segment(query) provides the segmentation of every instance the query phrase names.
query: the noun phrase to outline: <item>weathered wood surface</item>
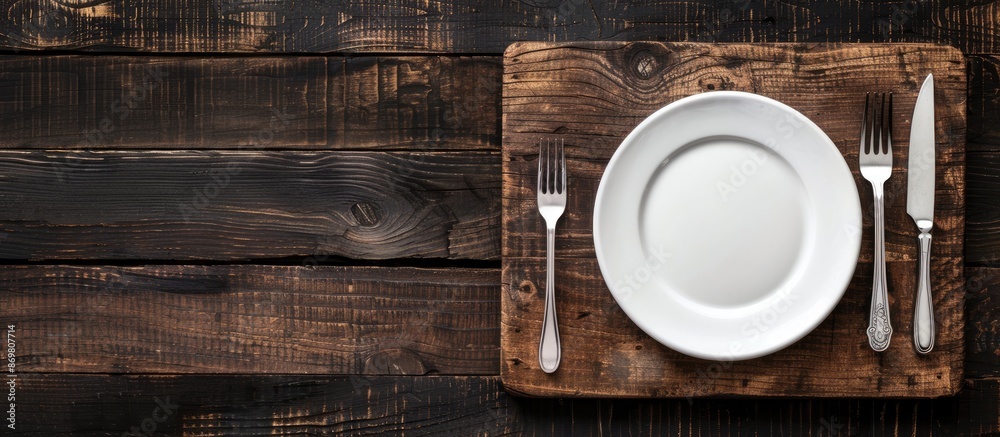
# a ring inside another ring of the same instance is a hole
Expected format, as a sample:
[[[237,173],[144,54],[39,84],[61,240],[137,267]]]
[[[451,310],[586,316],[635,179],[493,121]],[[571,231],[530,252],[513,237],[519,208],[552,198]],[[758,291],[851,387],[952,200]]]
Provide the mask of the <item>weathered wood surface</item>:
[[[356,374],[381,375],[466,374],[492,375],[498,373],[499,311],[497,270],[493,269],[374,267],[191,266],[81,267],[43,266],[6,266],[0,270],[0,318],[5,326],[15,324],[18,372],[151,373],[201,373]]]
[[[1000,197],[997,193],[1000,186],[1000,148],[996,151],[970,151],[967,156],[967,181],[968,185],[967,200],[968,204],[967,215],[967,243],[966,255],[968,264],[979,266],[995,266],[1000,264]]]
[[[981,436],[1000,436],[1000,268],[967,268],[965,312],[967,324],[966,329],[966,382],[958,397],[959,418],[957,423],[968,424],[968,431],[958,435]]]
[[[997,176],[1000,171],[1000,160],[997,156],[1000,151],[1000,58],[993,56],[969,56],[968,61],[969,80],[967,168],[966,264],[979,266],[1000,264],[1000,203],[996,200]]]
[[[641,40],[747,42],[934,42],[953,45],[968,53],[998,52],[1000,45],[996,1],[944,2],[917,0],[906,2],[870,2],[858,1],[777,3],[754,0],[711,0],[707,1],[663,0],[623,3],[603,0],[488,1],[450,0],[435,2],[400,0],[387,4],[371,1],[325,1],[280,2],[217,0],[100,0],[78,4],[45,0],[9,0],[0,23],[0,47],[9,50],[76,50],[153,52],[258,52],[273,53],[332,52],[379,52],[498,53],[515,41]]]
[[[24,362],[17,375],[18,430],[9,435],[119,435],[149,418],[157,399],[178,405],[177,414],[157,424],[157,431],[169,434],[242,435],[341,432],[349,434],[390,433],[473,435],[639,435],[770,435],[779,432],[789,435],[995,435],[1000,432],[1000,380],[990,375],[1000,364],[1000,325],[994,323],[1000,291],[1000,268],[968,269],[968,319],[984,321],[967,325],[970,362],[981,362],[982,367],[969,366],[967,381],[958,396],[929,400],[791,400],[717,399],[641,400],[531,399],[509,396],[494,377],[432,377],[384,376],[405,362],[387,354],[376,366],[356,369],[357,375],[336,376],[202,375],[110,375],[103,372],[140,372],[145,363],[131,362],[127,368],[103,365],[90,366],[91,374],[34,373],[57,364],[56,354],[18,352]],[[175,312],[180,320],[191,320],[218,308],[183,309],[182,301],[221,302],[241,296],[295,297],[292,308],[313,304],[306,314],[348,312],[367,314],[374,323],[385,319],[371,315],[374,307],[413,308],[416,314],[400,312],[401,324],[435,314],[435,321],[475,325],[493,333],[458,339],[473,332],[434,324],[439,335],[418,337],[446,343],[474,342],[465,349],[490,351],[486,363],[498,362],[497,271],[464,270],[476,290],[458,300],[439,289],[443,272],[401,269],[340,268],[222,267],[166,266],[139,268],[84,268],[37,266],[20,268],[17,282],[3,278],[3,321],[17,320],[21,351],[27,351],[48,328],[46,340],[63,346],[62,364],[81,352],[93,355],[126,338],[137,351],[172,348],[168,341],[183,334],[167,331],[167,312]],[[229,320],[248,330],[246,360],[228,361],[244,365],[261,342],[280,341],[289,349],[306,333],[299,318],[289,334],[276,333],[283,322],[295,317],[280,299],[270,298],[264,304],[234,306],[245,318]],[[163,335],[153,338],[141,322],[127,326],[119,315],[133,308],[154,309],[165,307],[148,326]],[[309,345],[346,341],[344,327],[328,325],[309,337]],[[286,373],[297,361],[265,354],[255,359]],[[24,303],[21,311],[44,310],[26,321],[10,318],[7,303]],[[236,328],[236,324],[216,322],[210,313],[202,326]],[[219,351],[203,343],[198,354],[185,355],[196,359]],[[353,297],[352,302],[371,301],[360,310],[356,304],[321,305]],[[396,291],[402,281],[413,294]],[[79,349],[87,342],[96,350],[87,352]],[[102,338],[109,324],[118,330]],[[267,317],[280,311],[284,312],[276,322]],[[181,365],[168,367],[182,373]]]
[[[0,151],[0,238],[0,259],[76,259],[244,260],[292,257],[346,257],[358,259],[433,258],[489,260],[499,256],[499,153],[490,152],[197,151]]]
[[[1000,56],[970,56],[969,61],[968,152],[967,185],[967,224],[966,257],[968,264],[980,266],[1000,266],[1000,197],[997,193],[1000,170]]]
[[[276,337],[257,347],[269,348],[268,356],[277,356],[296,341],[349,342],[358,348],[338,351],[357,358],[340,360],[348,367],[366,362],[367,347],[410,350],[431,340],[447,344],[462,344],[464,348],[482,353],[477,360],[480,371],[497,370],[499,318],[490,312],[500,308],[500,272],[492,269],[429,269],[364,267],[196,266],[90,267],[36,265],[0,268],[0,320],[20,326],[26,336],[18,354],[31,357],[21,371],[150,372],[237,372],[240,366],[282,366],[284,372],[313,364],[293,361],[253,363],[237,358],[252,352],[232,349],[190,352],[198,361],[176,365],[164,360],[180,359],[180,349],[172,356],[147,352],[163,347],[198,348],[197,336],[227,334],[227,341],[247,340],[233,336],[251,328],[272,333]],[[1000,378],[1000,268],[971,268],[966,270],[967,378]],[[295,308],[311,306],[330,309],[321,325],[299,333]],[[186,336],[170,329],[204,323],[216,327],[213,332],[189,331]],[[238,306],[246,295],[269,305]],[[138,357],[106,356],[104,351],[129,351]],[[181,312],[177,309],[195,305],[205,308],[199,312]],[[144,307],[134,315],[141,320],[114,317]],[[363,367],[357,373],[378,373],[383,367]],[[396,310],[374,314],[390,302]],[[350,315],[336,310],[338,306],[356,312]],[[401,354],[386,354],[385,364]],[[420,361],[400,362],[393,369]],[[368,341],[358,338],[359,333],[375,340]],[[599,303],[584,301],[581,308]],[[357,320],[358,327],[345,324]],[[438,329],[444,322],[449,330]],[[374,323],[384,319],[394,323]],[[224,353],[223,359],[211,353]]]
[[[1000,383],[994,378],[967,384],[958,397],[928,400],[664,400],[524,399],[506,394],[496,377],[362,377],[338,376],[23,374],[18,377],[19,422],[16,431],[4,435],[28,436],[71,435],[78,436],[119,436],[145,423],[159,435],[361,435],[550,436],[554,435],[599,436],[667,435],[672,436],[745,435],[833,436],[932,435],[977,436],[997,435],[1000,425],[987,419],[1000,411]]]
[[[1000,152],[1000,56],[986,55],[966,56],[968,67],[968,140],[967,149],[970,155],[977,152]]]
[[[966,334],[966,378],[1000,378],[1000,268],[967,268],[966,273],[966,291],[965,312],[967,321]],[[1000,427],[1000,415],[997,423]]]
[[[601,0],[392,2],[241,2],[208,0],[60,2],[8,1],[0,23],[0,49],[25,55],[0,57],[0,148],[40,148],[57,157],[89,156],[64,149],[152,149],[132,156],[160,159],[171,149],[249,150],[383,149],[405,161],[408,151],[499,150],[500,56],[463,58],[455,53],[499,54],[513,41],[642,40],[760,42],[942,42],[968,54],[968,209],[966,265],[1000,266],[1000,211],[995,184],[1000,163],[1000,62],[988,53],[1000,52],[998,2],[860,2],[658,1],[626,4]],[[995,269],[967,269],[966,383],[957,397],[932,400],[650,400],[525,399],[509,396],[497,378],[225,375],[213,370],[206,376],[27,374],[19,408],[22,427],[15,435],[120,435],[149,418],[157,396],[181,394],[182,413],[156,425],[166,434],[215,435],[315,434],[498,435],[1000,435],[1000,342]],[[230,210],[211,212],[212,219],[235,220],[173,237],[129,223],[132,233],[117,230],[126,211],[150,218],[151,200],[129,185],[110,188],[115,181],[155,188],[162,179],[176,185],[182,176],[164,178],[154,171],[149,178],[77,179],[99,188],[71,187],[79,195],[111,194],[112,203],[77,198],[77,218],[118,220],[84,225],[81,235],[45,224],[20,236],[79,246],[78,255],[56,255],[60,259],[110,258],[129,265],[156,259],[240,260],[268,254],[275,235],[281,263],[368,263],[346,259],[397,258],[385,264],[415,264],[401,247],[329,243],[306,203],[277,205],[281,223],[253,221],[276,211],[258,211],[252,194],[233,201]],[[213,299],[252,309],[227,329],[248,329],[250,321],[292,325],[289,338],[297,342],[316,309],[297,320],[271,306],[254,314],[251,299],[293,293],[302,286],[236,295],[186,293],[182,299]],[[60,282],[25,305],[66,309],[34,320],[63,344],[89,341],[69,338],[101,324],[60,303]],[[142,86],[144,64],[165,64],[170,74],[94,145],[83,134],[116,115],[110,102]],[[170,303],[147,293],[168,288],[169,277],[144,277],[107,295],[125,312],[138,302]],[[67,200],[66,186],[45,181],[4,200],[2,209],[45,208],[45,197]],[[495,221],[481,228],[495,241],[488,251],[469,242],[451,265],[484,265],[461,260],[499,257],[499,230]],[[268,142],[248,139],[271,122],[272,109],[305,108]],[[374,366],[344,364],[342,371],[382,374],[391,366],[409,366],[408,355],[375,355]],[[412,302],[388,283],[370,298],[403,308],[444,292],[432,287]],[[421,356],[445,372],[478,365],[449,356]],[[465,348],[491,348],[493,356],[475,356],[495,374],[500,350],[495,338]],[[440,53],[448,56],[299,56],[308,53]],[[245,267],[149,266],[179,270],[170,277],[189,278],[203,270]],[[62,56],[65,51],[143,53],[143,57]],[[420,210],[435,201],[402,187],[398,193]],[[370,220],[374,210],[360,201],[343,220]],[[322,299],[334,285],[308,285],[304,303]],[[211,56],[226,53],[293,53],[291,58]],[[262,193],[270,206],[288,192],[270,186]],[[67,291],[67,298],[95,314],[80,291]],[[121,272],[121,267],[34,267],[41,268]],[[572,239],[559,248],[568,255],[587,252]],[[107,360],[85,372],[122,372]],[[116,339],[150,338],[136,326]],[[9,230],[0,228],[0,253],[10,249]],[[289,153],[298,169],[316,155]],[[499,203],[499,179],[483,192]],[[392,325],[379,340],[390,343],[402,325]],[[79,321],[79,331],[58,328],[66,318]],[[337,326],[330,340],[344,342],[347,328]],[[0,314],[6,314],[8,289],[0,290]],[[442,258],[441,244],[418,249]],[[59,358],[57,353],[32,364],[44,368]],[[478,181],[498,170],[486,169],[469,174]],[[88,159],[101,174],[107,159]],[[408,168],[389,165],[372,170],[385,173]],[[211,187],[210,177],[183,186]],[[910,237],[890,234],[891,241],[907,245]],[[312,179],[290,184],[305,193]],[[454,343],[464,330],[440,334]],[[498,330],[496,314],[481,326]],[[150,363],[126,362],[137,373]],[[36,243],[26,238],[12,241],[24,248]],[[165,52],[194,54],[182,57],[156,56]],[[139,201],[140,208],[126,208],[127,198]],[[307,234],[290,234],[304,221]],[[271,180],[286,186],[291,175]],[[449,307],[464,312],[469,301]],[[430,227],[438,226],[440,216],[432,214]],[[21,206],[25,191],[35,197]],[[219,155],[184,151],[179,155]],[[248,289],[260,285],[247,276]],[[380,255],[349,255],[359,250]],[[121,160],[117,172],[132,165]]]
[[[356,149],[463,150],[499,148],[500,61],[489,57],[249,57],[1,56],[0,61],[0,132],[0,148],[87,149],[143,148],[164,149]]]
[[[523,43],[506,52],[504,76],[503,236],[502,375],[506,388],[529,395],[673,397],[690,395],[845,396],[920,397],[950,395],[959,389],[963,378],[963,264],[966,71],[962,55],[949,47],[920,45],[715,45],[644,43],[589,43],[569,44]],[[865,214],[861,258],[847,293],[832,315],[805,339],[778,353],[750,361],[717,363],[687,357],[662,346],[640,331],[613,303],[596,262],[591,229],[593,200],[604,166],[626,134],[645,117],[666,104],[686,96],[718,89],[751,91],[784,102],[811,118],[832,138],[855,173]],[[859,111],[866,91],[887,90],[895,92],[896,132],[909,132],[909,119],[921,80],[929,72],[936,74],[938,177],[932,275],[938,331],[934,354],[921,358],[912,350],[911,317],[916,288],[917,232],[904,207],[908,135],[895,135],[895,171],[886,188],[887,260],[895,334],[889,350],[881,355],[871,350],[863,333],[867,323],[871,282],[873,244],[870,189],[857,170]],[[572,179],[567,211],[557,230],[556,254],[561,264],[555,276],[563,356],[559,372],[548,376],[537,367],[537,348],[544,301],[544,224],[534,204],[538,137],[565,137]]]

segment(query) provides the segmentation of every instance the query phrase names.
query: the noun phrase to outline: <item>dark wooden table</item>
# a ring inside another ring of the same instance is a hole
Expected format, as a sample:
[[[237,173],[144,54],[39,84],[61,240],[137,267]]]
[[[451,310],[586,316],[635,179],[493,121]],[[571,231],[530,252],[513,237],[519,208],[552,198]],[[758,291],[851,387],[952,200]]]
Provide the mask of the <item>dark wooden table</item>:
[[[1000,55],[1000,2],[866,2],[662,1],[625,3],[589,0],[394,2],[182,0],[66,2],[25,0],[5,2],[0,27],[0,242],[0,324],[13,327],[16,361],[14,435],[219,435],[309,434],[501,435],[1000,435]],[[965,277],[966,354],[964,384],[957,396],[928,400],[816,399],[702,399],[652,400],[526,399],[508,395],[500,385],[501,54],[510,43],[528,41],[613,40],[764,42],[937,42],[961,49],[968,65]]]

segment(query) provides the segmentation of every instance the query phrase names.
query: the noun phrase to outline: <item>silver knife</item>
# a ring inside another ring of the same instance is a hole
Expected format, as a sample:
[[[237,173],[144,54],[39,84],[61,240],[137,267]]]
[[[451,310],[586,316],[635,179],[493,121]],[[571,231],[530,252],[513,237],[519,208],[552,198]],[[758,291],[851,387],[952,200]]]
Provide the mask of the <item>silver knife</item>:
[[[920,249],[918,287],[913,320],[913,332],[915,348],[921,355],[932,351],[935,339],[935,329],[930,282],[930,257],[935,195],[935,137],[934,92],[933,76],[929,73],[920,90],[915,106],[911,123],[909,150],[907,194],[907,212],[914,220],[920,231],[919,240]]]

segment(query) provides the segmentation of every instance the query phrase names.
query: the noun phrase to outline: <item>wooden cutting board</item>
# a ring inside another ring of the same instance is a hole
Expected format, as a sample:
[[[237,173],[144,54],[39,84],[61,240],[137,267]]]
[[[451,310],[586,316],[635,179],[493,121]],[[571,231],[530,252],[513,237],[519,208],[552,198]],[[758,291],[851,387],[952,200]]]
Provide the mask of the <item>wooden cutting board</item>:
[[[956,394],[962,380],[965,282],[963,272],[966,70],[963,54],[951,47],[919,44],[782,44],[778,45],[596,42],[563,44],[523,43],[512,45],[504,55],[503,98],[503,284],[501,342],[501,373],[504,386],[512,392],[535,396],[638,397],[687,397],[718,395],[789,397],[934,397]],[[817,329],[785,350],[754,360],[715,362],[688,357],[661,345],[636,327],[616,305],[598,269],[592,236],[592,214],[596,191],[606,164],[626,135],[643,119],[665,105],[687,96],[715,90],[736,90],[756,93],[788,104],[816,122],[841,150],[859,188],[863,214],[862,250],[854,276],[840,304]],[[935,75],[937,162],[936,219],[932,252],[932,279],[937,330],[936,349],[926,357],[916,354],[912,342],[912,316],[917,274],[917,229],[905,211],[908,145],[911,115],[921,82],[929,72]],[[859,131],[865,92],[886,91],[894,92],[894,171],[886,186],[886,243],[888,278],[894,335],[889,349],[881,354],[870,350],[866,335],[872,281],[873,225],[871,188],[858,172]],[[539,140],[564,138],[570,177],[568,207],[557,228],[556,297],[563,354],[559,371],[550,375],[539,370],[537,354],[544,299],[545,225],[536,208],[535,186]]]

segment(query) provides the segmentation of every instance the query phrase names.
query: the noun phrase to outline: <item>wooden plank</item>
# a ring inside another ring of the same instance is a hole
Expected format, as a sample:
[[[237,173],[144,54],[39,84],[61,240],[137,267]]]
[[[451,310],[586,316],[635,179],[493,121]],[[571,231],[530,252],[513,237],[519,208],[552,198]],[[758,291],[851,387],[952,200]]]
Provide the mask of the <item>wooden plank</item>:
[[[586,43],[570,44],[522,43],[506,52],[504,77],[503,236],[502,376],[506,387],[529,395],[671,397],[690,395],[793,396],[864,396],[929,397],[953,394],[960,387],[963,362],[963,258],[966,70],[962,55],[949,47],[917,45],[704,45],[680,43]],[[854,172],[865,213],[861,256],[847,293],[834,313],[810,335],[785,350],[754,360],[718,363],[689,358],[660,345],[633,325],[614,304],[595,259],[591,226],[593,199],[605,165],[626,134],[644,118],[666,104],[686,96],[718,89],[750,91],[782,101],[810,117],[831,137]],[[871,191],[857,172],[858,110],[866,92],[881,89],[894,90],[897,131],[905,133],[921,79],[931,70],[935,74],[938,105],[938,194],[932,263],[938,331],[935,353],[925,358],[914,353],[910,338],[917,252],[916,228],[905,212],[907,137],[894,139],[895,169],[886,189],[887,257],[895,337],[888,351],[880,355],[869,348],[862,329],[867,326],[873,257]],[[557,284],[564,284],[556,295],[564,360],[555,375],[543,374],[537,366],[537,345],[543,308],[544,224],[534,205],[538,137],[565,137],[572,181],[567,211],[557,230]]]
[[[140,432],[145,421],[148,435],[177,435],[230,435],[253,436],[276,435],[508,435],[512,430],[510,399],[499,388],[495,378],[454,377],[383,377],[377,378],[310,376],[193,375],[189,376],[25,374],[20,376],[17,435],[71,434],[85,436],[123,435],[135,426]]]
[[[985,151],[1000,152],[1000,56],[977,55],[967,57],[968,67],[968,151]]]
[[[195,266],[171,265],[132,267],[12,266],[0,268],[0,320],[16,329],[17,372],[156,373],[405,374],[495,374],[498,370],[498,271],[493,269],[370,267]]]
[[[1000,185],[998,178],[998,170],[1000,170],[1000,150],[995,151],[968,151],[967,180],[968,187],[967,198],[967,223],[966,256],[969,263],[978,266],[994,266],[1000,263],[1000,199],[997,195]]]
[[[499,112],[502,65],[499,59],[492,57],[364,57],[347,57],[347,85],[343,102],[345,117],[345,144],[353,148],[401,148],[423,150],[456,148],[469,149],[478,148],[499,149],[500,116]]]
[[[1000,266],[1000,204],[996,200],[996,190],[1000,188],[995,177],[1000,168],[1000,59],[996,56],[969,56],[968,126],[967,179],[966,259],[969,263],[979,266]]]
[[[954,45],[969,53],[997,52],[1000,45],[995,2],[975,2],[959,5],[942,2],[911,1],[906,3],[864,2],[856,0],[814,3],[774,3],[755,0],[720,0],[710,1],[658,0],[621,6],[618,2],[572,0],[543,2],[450,0],[435,2],[400,0],[387,4],[369,1],[341,2],[312,1],[276,4],[260,1],[173,0],[169,1],[100,0],[77,5],[36,0],[14,2],[0,21],[0,48],[18,50],[77,50],[155,52],[378,52],[501,53],[508,44],[518,41],[643,40],[746,42],[934,42]]]
[[[967,324],[966,331],[966,376],[972,378],[1000,378],[1000,268],[969,268],[966,272],[967,281],[966,286],[967,291],[965,306]]]
[[[406,258],[497,259],[499,254],[499,155],[494,152],[392,152],[190,151],[0,151],[0,233],[0,259],[174,259],[241,260],[292,257],[375,259]]]
[[[98,149],[112,147],[194,148],[217,147],[287,147],[324,148],[327,143],[326,122],[328,99],[343,90],[344,74],[331,75],[328,95],[327,58],[176,58],[69,56],[40,57],[4,56],[0,61],[0,127],[10,134],[0,139],[0,148],[63,148]]]
[[[418,368],[431,369],[440,357],[428,356],[424,337],[457,347],[454,351],[433,349],[434,354],[445,356],[451,372],[496,370],[498,320],[489,313],[500,307],[495,281],[500,272],[484,270],[440,270],[381,268],[224,266],[71,267],[67,266],[10,266],[0,269],[0,283],[4,286],[0,322],[17,324],[34,339],[19,344],[20,354],[34,357],[26,371],[222,372],[235,362],[245,372],[276,368],[283,372],[321,367],[323,372],[394,373],[420,373]],[[1000,300],[1000,268],[967,269],[967,377],[1000,377],[1000,329],[995,302]],[[330,357],[307,363],[281,354],[293,353],[299,342],[321,348],[337,348],[337,364],[329,364]],[[354,314],[329,310],[309,316],[306,332],[300,332],[295,311],[310,305],[329,309],[337,305],[353,309]],[[270,331],[277,337],[251,350],[236,350],[235,345],[247,342],[250,329]],[[563,314],[583,314],[596,307],[609,312],[596,297],[563,307]],[[234,346],[213,354],[189,350],[199,343],[230,342]],[[240,294],[255,296],[254,300],[268,304],[239,307]],[[113,316],[132,313],[138,308],[150,308],[139,313],[140,320]],[[265,361],[249,360],[250,352],[271,358]],[[199,313],[179,312],[189,306],[201,306]],[[396,309],[376,316],[377,307]],[[189,326],[211,326],[212,330],[191,330]],[[632,328],[621,335],[639,336]],[[195,360],[178,364],[184,355]],[[330,344],[316,346],[316,342],[326,339]],[[173,353],[152,353],[172,348]],[[144,329],[146,323],[156,330]]]
[[[562,435],[587,436],[665,435],[680,436],[738,435],[862,436],[871,435],[954,435],[985,436],[1000,433],[1000,385],[996,379],[970,381],[957,397],[932,400],[775,400],[760,399],[666,400],[523,399],[506,394],[495,377],[383,377],[244,375],[160,375],[19,374],[16,435],[120,435],[143,424],[163,435],[280,435],[303,434],[369,435],[376,434],[491,436],[510,435]]]
[[[968,381],[960,394],[959,401],[959,424],[967,424],[967,429],[960,429],[965,435],[976,436],[995,436],[1000,435],[1000,379],[993,378],[977,379]]]
[[[499,94],[501,66],[497,58],[479,57],[202,57],[65,56],[0,56],[0,129],[7,134],[0,138],[0,148],[27,148],[100,150],[106,148],[253,149],[393,149],[446,150],[497,149],[499,145]]]
[[[1000,4],[995,1],[972,2],[959,5],[930,4],[931,2],[916,1],[907,4],[892,6],[893,14],[889,20],[904,24],[897,27],[895,34],[906,33],[909,41],[938,41],[961,48],[965,53],[974,54],[1000,53]]]

